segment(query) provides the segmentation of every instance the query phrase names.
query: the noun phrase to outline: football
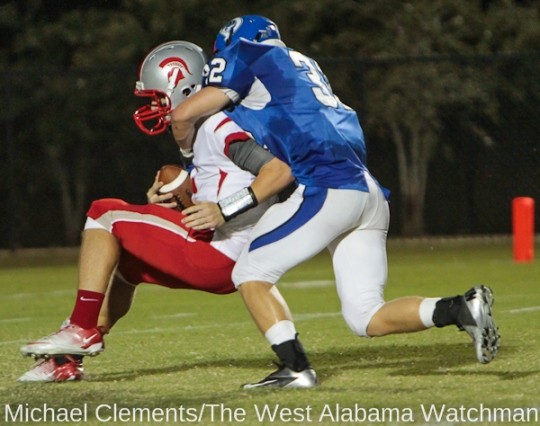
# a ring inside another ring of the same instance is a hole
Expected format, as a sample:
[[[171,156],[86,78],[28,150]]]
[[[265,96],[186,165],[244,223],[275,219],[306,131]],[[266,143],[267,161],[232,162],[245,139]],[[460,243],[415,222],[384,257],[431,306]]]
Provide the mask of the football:
[[[174,200],[178,203],[177,210],[182,210],[193,205],[191,198],[193,192],[191,179],[188,172],[185,169],[178,165],[163,165],[159,171],[158,180],[165,184],[158,190],[162,194],[172,192]]]

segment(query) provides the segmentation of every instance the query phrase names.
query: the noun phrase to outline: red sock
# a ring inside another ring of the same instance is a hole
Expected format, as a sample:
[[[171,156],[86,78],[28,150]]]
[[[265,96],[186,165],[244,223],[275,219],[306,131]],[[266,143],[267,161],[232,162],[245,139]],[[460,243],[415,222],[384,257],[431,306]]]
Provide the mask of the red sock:
[[[70,322],[85,329],[96,328],[99,314],[105,295],[101,293],[85,290],[78,290],[75,306],[70,318]]]

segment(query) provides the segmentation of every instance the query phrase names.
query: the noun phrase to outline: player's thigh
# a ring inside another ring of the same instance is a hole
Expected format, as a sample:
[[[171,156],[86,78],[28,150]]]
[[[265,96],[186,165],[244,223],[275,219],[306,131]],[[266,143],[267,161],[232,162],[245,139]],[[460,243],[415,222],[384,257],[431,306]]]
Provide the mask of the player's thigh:
[[[209,242],[194,239],[182,225],[180,212],[153,205],[140,206],[125,204],[118,208],[112,208],[108,203],[101,215],[96,215],[96,221],[107,229],[107,222],[112,233],[118,240],[123,249],[118,268],[126,280],[132,283],[146,282],[159,284],[174,288],[190,288],[217,293],[228,293],[234,291],[230,276],[235,262],[217,250]]]
[[[339,296],[344,303],[359,306],[363,304],[378,304],[382,299],[383,290],[387,277],[387,264],[386,241],[389,223],[389,207],[383,193],[373,179],[368,176],[369,193],[366,193],[366,201],[357,227],[341,235],[331,242],[328,247],[331,253]]]
[[[285,202],[275,205],[263,216],[254,229],[248,245],[241,254],[233,273],[233,281],[238,285],[247,281],[263,281],[275,283],[286,271],[317,254],[339,235],[356,226],[365,203],[365,194],[359,191],[337,190],[330,190],[322,188],[306,188],[302,186]]]
[[[384,290],[388,273],[387,264],[386,241],[387,230],[383,229],[371,229],[365,230],[357,229],[333,243],[331,251],[337,290],[341,303],[344,319],[353,331],[358,335],[365,336],[367,327],[373,315],[384,304]]]

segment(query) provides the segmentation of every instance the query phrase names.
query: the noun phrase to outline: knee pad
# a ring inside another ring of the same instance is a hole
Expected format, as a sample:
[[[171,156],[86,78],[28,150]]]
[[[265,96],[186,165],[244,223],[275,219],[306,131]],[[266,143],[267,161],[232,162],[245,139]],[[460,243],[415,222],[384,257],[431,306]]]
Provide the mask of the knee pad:
[[[374,301],[371,303],[364,303],[360,305],[357,303],[348,303],[346,302],[342,304],[342,315],[351,330],[357,335],[361,337],[368,337],[367,330],[369,323],[377,311],[383,306],[384,302],[382,301]]]
[[[268,267],[268,271],[262,270],[268,265],[261,264],[260,268],[255,261],[248,260],[249,255],[245,249],[241,254],[234,267],[231,275],[231,279],[236,289],[243,283],[253,281],[260,281],[275,284],[279,279],[281,275],[279,273],[273,272],[271,267]]]

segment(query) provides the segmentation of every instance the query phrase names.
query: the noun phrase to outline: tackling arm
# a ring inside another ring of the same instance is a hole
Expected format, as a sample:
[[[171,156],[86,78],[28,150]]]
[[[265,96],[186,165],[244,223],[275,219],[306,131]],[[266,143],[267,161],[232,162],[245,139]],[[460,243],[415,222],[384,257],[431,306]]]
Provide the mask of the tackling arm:
[[[184,150],[190,150],[192,145],[195,134],[196,122],[202,118],[217,112],[221,110],[231,102],[228,96],[220,89],[208,86],[202,89],[178,105],[171,113],[171,125],[174,138],[178,145]]]
[[[229,157],[231,161],[241,168],[248,171],[257,177],[252,184],[251,188],[256,198],[257,202],[263,202],[287,188],[294,180],[289,166],[275,157],[269,152],[256,143],[253,139],[247,140],[249,141],[232,143],[229,149]]]

